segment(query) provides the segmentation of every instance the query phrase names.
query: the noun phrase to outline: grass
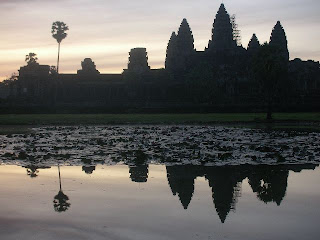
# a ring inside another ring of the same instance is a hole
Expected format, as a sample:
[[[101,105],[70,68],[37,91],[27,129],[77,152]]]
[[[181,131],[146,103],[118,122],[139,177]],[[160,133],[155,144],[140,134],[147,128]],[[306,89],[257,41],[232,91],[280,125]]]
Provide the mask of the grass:
[[[91,124],[95,125],[112,124],[128,124],[126,123],[135,124],[199,124],[222,123],[264,123],[266,114],[262,113],[211,113],[209,114],[8,114],[0,115],[0,125],[60,125]],[[320,113],[275,113],[273,116],[276,122],[320,122]]]

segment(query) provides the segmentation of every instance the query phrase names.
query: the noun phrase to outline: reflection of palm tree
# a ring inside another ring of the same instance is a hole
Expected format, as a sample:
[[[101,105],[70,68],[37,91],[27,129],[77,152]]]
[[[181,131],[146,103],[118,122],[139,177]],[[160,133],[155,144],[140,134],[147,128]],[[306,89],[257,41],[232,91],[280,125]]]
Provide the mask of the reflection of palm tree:
[[[63,193],[61,185],[61,180],[60,167],[58,164],[59,179],[59,183],[60,189],[58,193],[54,198],[53,202],[55,211],[58,212],[65,212],[69,208],[71,204],[68,202],[69,198],[68,196]]]

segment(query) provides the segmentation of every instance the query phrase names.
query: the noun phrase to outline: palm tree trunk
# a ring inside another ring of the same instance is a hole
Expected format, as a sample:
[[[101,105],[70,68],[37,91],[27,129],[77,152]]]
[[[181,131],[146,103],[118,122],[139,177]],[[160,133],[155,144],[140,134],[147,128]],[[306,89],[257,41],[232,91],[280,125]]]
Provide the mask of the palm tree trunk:
[[[60,43],[58,43],[58,53],[57,66],[57,74],[59,74],[59,66],[60,52]]]
[[[270,96],[268,100],[267,113],[267,119],[268,121],[272,120],[272,99]]]
[[[269,111],[267,113],[267,120],[272,120],[272,113],[273,112]]]
[[[60,191],[63,191],[60,189],[62,189],[61,185],[61,181],[60,168],[59,163],[58,166],[59,179]]]

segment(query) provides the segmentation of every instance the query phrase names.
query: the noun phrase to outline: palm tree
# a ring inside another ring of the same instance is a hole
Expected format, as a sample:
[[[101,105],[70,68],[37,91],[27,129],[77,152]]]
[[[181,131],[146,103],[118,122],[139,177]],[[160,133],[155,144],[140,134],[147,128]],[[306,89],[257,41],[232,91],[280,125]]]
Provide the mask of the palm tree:
[[[56,212],[65,212],[69,208],[71,204],[67,201],[69,201],[69,197],[63,193],[61,184],[61,180],[60,167],[58,163],[59,182],[59,184],[60,188],[58,193],[54,198],[53,202],[54,208]]]
[[[51,34],[52,32],[52,37],[56,39],[58,43],[58,51],[57,68],[57,73],[59,73],[59,67],[60,49],[60,45],[63,39],[65,39],[67,36],[66,30],[67,32],[69,29],[69,27],[63,22],[57,21],[52,24],[52,29]]]

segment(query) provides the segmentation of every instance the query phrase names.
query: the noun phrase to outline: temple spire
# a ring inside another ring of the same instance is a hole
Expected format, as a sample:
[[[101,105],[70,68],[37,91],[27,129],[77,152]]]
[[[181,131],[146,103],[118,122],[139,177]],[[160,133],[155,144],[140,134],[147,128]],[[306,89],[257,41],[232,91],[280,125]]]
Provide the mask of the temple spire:
[[[134,72],[141,74],[139,73],[144,73],[150,70],[150,68],[148,64],[148,57],[147,53],[146,48],[132,48],[129,54],[128,70]]]
[[[256,35],[257,34],[253,34],[249,42],[247,50],[251,52],[254,51],[256,51],[261,46],[259,41]]]
[[[274,27],[271,34],[270,41],[270,45],[275,46],[282,50],[283,52],[283,54],[287,61],[289,61],[289,55],[287,39],[285,31],[280,22],[279,20]]]
[[[177,48],[177,36],[175,32],[172,32],[170,39],[168,43],[166,54],[165,68],[169,70],[170,71],[174,70],[176,66],[177,56],[178,49]]]
[[[169,71],[171,70],[177,73],[179,73],[184,72],[187,68],[188,62],[190,58],[191,55],[195,52],[194,47],[194,40],[191,29],[186,19],[184,18],[179,28],[178,33],[179,34],[172,33],[171,38],[169,42],[167,50],[166,67]]]
[[[194,40],[192,32],[188,23],[186,19],[184,18],[182,22],[178,31],[177,40],[178,47],[181,54],[184,55],[188,55],[194,51]]]
[[[221,51],[228,50],[236,48],[237,44],[233,36],[233,30],[232,25],[229,14],[228,13],[225,8],[224,4],[222,3],[216,15],[216,17],[213,24],[212,35],[212,39],[209,43],[208,49],[212,51]]]

